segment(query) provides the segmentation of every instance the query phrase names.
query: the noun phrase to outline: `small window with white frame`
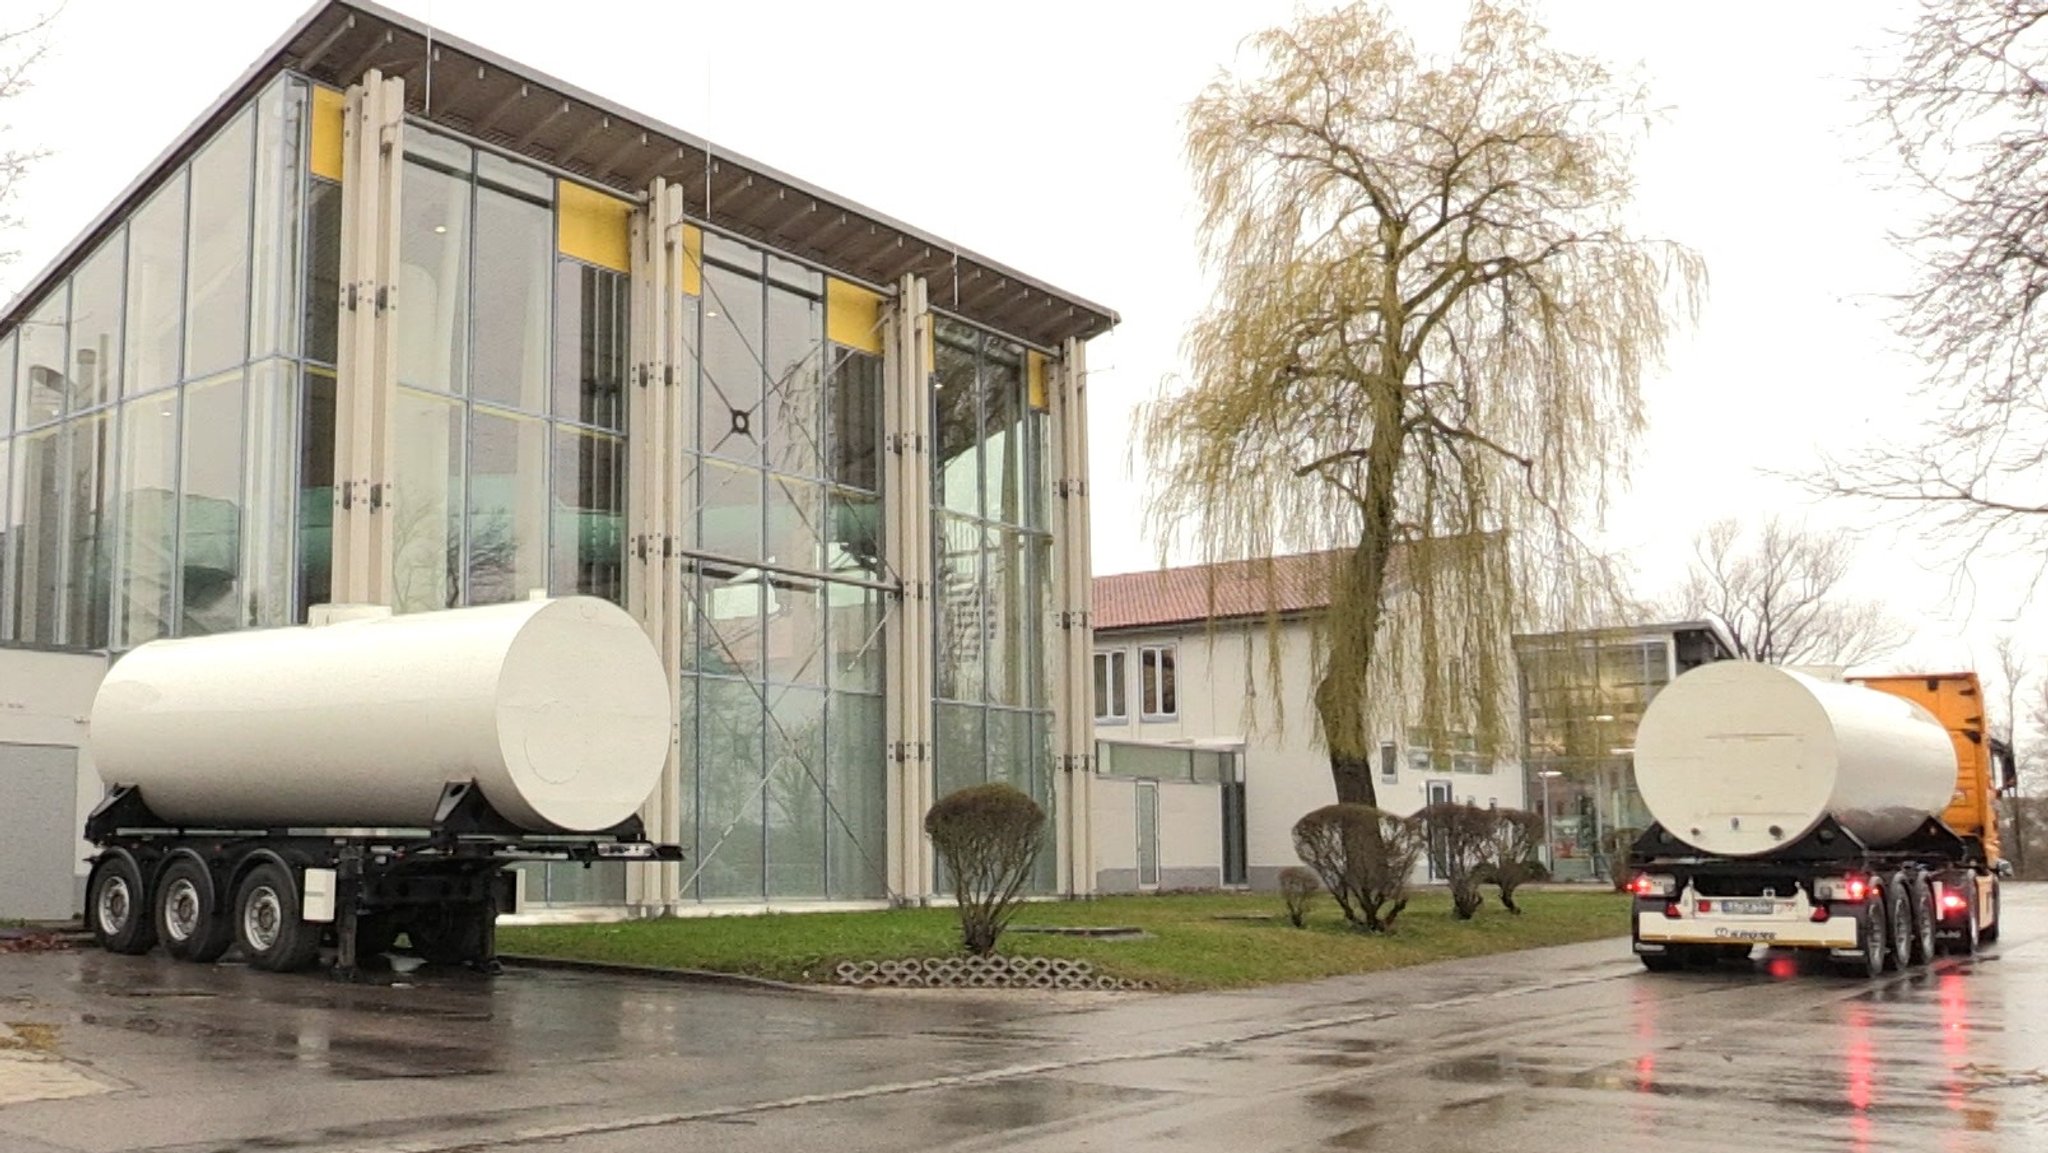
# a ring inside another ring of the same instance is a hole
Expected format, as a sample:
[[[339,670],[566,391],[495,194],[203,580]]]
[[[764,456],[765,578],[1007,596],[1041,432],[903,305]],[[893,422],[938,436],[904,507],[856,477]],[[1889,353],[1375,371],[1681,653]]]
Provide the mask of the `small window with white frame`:
[[[1122,723],[1128,721],[1127,695],[1126,652],[1120,651],[1099,651],[1094,654],[1094,684],[1095,718],[1098,723]]]
[[[1169,720],[1177,718],[1176,655],[1175,645],[1145,646],[1140,648],[1142,694],[1141,707],[1143,720]]]
[[[1399,779],[1399,765],[1398,748],[1395,742],[1385,741],[1379,745],[1380,775],[1382,784],[1397,784]]]

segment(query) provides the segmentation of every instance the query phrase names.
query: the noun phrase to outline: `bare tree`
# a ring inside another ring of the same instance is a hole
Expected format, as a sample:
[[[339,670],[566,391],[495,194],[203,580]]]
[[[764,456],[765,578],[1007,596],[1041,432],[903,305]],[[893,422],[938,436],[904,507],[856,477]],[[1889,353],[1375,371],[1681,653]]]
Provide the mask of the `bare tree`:
[[[1680,616],[1716,615],[1727,625],[1741,657],[1767,663],[1856,665],[1894,650],[1908,639],[1907,631],[1880,602],[1844,596],[1838,587],[1853,566],[1853,543],[1845,534],[1817,531],[1787,524],[1775,515],[1763,521],[1752,538],[1734,518],[1714,522],[1694,540],[1694,560],[1675,606]]]
[[[1878,122],[1890,135],[1908,186],[1926,194],[1934,209],[1899,239],[1922,265],[1916,286],[1899,298],[1902,331],[1929,364],[1924,432],[1904,442],[1874,447],[1858,457],[1828,465],[1815,487],[1932,517],[1936,534],[1969,550],[1995,542],[2025,548],[2048,540],[2048,319],[2036,306],[2048,286],[2048,6],[2044,0],[1922,0],[1896,73],[1869,82]]]
[[[42,150],[17,147],[9,139],[13,134],[13,126],[4,113],[10,101],[28,89],[32,70],[48,49],[44,34],[52,17],[45,14],[20,27],[0,27],[0,236],[21,224],[9,209],[33,163],[46,154]],[[19,253],[0,242],[0,268],[10,264]]]
[[[1993,712],[1989,719],[1990,736],[2006,745],[2014,757],[2016,775],[2020,775],[2012,795],[2002,798],[1998,804],[1999,814],[2011,835],[2011,847],[2015,871],[2022,876],[2027,875],[2026,801],[2018,727],[2020,705],[2029,671],[2026,658],[2010,634],[1998,637],[1995,644],[2003,707]],[[2036,717],[2037,726],[2042,718]]]
[[[1678,318],[1693,317],[1705,272],[1690,250],[1636,236],[1625,226],[1634,146],[1650,118],[1644,91],[1616,80],[1599,61],[1558,51],[1518,4],[1475,0],[1453,56],[1426,62],[1379,4],[1359,2],[1250,37],[1253,64],[1213,81],[1189,107],[1186,145],[1202,205],[1201,242],[1216,294],[1184,341],[1191,378],[1147,407],[1138,442],[1159,478],[1150,515],[1162,542],[1186,541],[1211,561],[1332,550],[1314,703],[1340,801],[1375,804],[1370,693],[1390,566],[1399,545],[1402,588],[1418,607],[1424,714],[1442,716],[1461,695],[1485,756],[1509,749],[1500,635],[1537,602],[1567,603],[1581,591],[1573,525],[1599,507],[1641,424],[1640,381]]]

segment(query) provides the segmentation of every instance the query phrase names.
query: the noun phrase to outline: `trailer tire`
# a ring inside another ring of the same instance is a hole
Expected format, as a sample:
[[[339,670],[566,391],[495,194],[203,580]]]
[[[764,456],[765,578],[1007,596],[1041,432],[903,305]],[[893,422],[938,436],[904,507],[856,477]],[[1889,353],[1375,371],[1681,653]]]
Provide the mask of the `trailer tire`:
[[[1637,954],[1646,971],[1657,973],[1676,972],[1684,968],[1684,958],[1667,952],[1660,954]]]
[[[236,940],[253,966],[270,971],[283,972],[306,968],[318,954],[319,928],[302,921],[299,893],[289,870],[272,860],[257,866],[246,875],[236,893],[233,922]]]
[[[1859,919],[1859,937],[1862,947],[1861,957],[1851,960],[1838,960],[1833,963],[1841,975],[1866,979],[1875,979],[1884,973],[1887,958],[1889,937],[1884,904],[1876,899],[1866,903]]]
[[[1892,877],[1886,887],[1885,898],[1887,934],[1886,968],[1893,971],[1903,971],[1910,966],[1913,935],[1913,899],[1905,878],[1902,874]]]
[[[1998,879],[1994,878],[1991,891],[1992,915],[1989,925],[1983,928],[1978,939],[1984,943],[1992,943],[1998,940],[2002,917],[2002,898],[2001,887]]]
[[[92,870],[89,881],[86,906],[87,916],[93,936],[103,950],[121,955],[141,955],[157,943],[149,889],[142,870],[132,855],[120,849],[101,857]]]
[[[407,926],[407,934],[414,953],[427,963],[438,965],[457,965],[483,961],[485,918],[492,915],[491,907],[469,904],[427,906],[419,909]]]
[[[195,963],[209,963],[218,959],[233,942],[233,930],[222,913],[210,872],[202,863],[188,855],[179,855],[158,875],[152,907],[155,933],[169,955],[177,960]]]
[[[399,929],[393,914],[384,913],[361,916],[356,924],[356,955],[359,962],[385,954],[391,951],[399,934]]]
[[[1931,963],[1936,954],[1937,912],[1932,889],[1924,874],[1915,874],[1908,885],[1913,914],[1910,964],[1919,966]]]

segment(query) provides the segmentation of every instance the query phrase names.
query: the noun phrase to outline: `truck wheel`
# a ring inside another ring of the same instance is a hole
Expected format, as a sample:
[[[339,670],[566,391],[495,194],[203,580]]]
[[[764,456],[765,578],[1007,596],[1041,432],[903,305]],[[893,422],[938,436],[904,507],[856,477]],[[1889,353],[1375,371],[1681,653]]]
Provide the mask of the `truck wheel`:
[[[470,905],[443,905],[420,909],[408,926],[407,933],[416,954],[424,961],[438,965],[458,965],[481,960],[484,936],[484,917],[491,915],[490,908]]]
[[[1936,910],[1932,889],[1924,876],[1915,876],[1909,886],[1913,915],[1910,963],[1917,966],[1931,963],[1936,953]]]
[[[388,953],[394,947],[399,930],[394,917],[389,914],[376,914],[359,918],[356,927],[356,951],[359,962]]]
[[[1913,923],[1913,903],[1909,888],[1903,876],[1894,876],[1887,886],[1885,897],[1886,923],[1889,930],[1887,944],[1886,967],[1895,971],[1903,971],[1910,966],[1914,932]]]
[[[1990,943],[1998,940],[2002,917],[2002,895],[1999,881],[1994,878],[1991,894],[1992,914],[1989,925],[1985,926],[1979,935],[1979,940],[1985,943]]]
[[[170,956],[181,961],[207,963],[218,959],[233,941],[232,929],[222,916],[214,891],[211,875],[202,864],[188,857],[181,856],[170,864],[158,878],[154,905],[154,930]]]
[[[270,971],[291,971],[304,968],[316,957],[319,943],[318,929],[303,922],[298,891],[288,870],[273,862],[259,865],[244,878],[236,894],[234,924],[237,941],[253,966]]]
[[[94,938],[103,949],[111,953],[130,955],[146,953],[156,941],[147,888],[141,869],[130,854],[118,850],[101,858],[92,871],[88,886],[87,913]]]
[[[1672,947],[1667,945],[1667,952],[1659,954],[1637,954],[1646,970],[1657,973],[1674,972],[1683,970],[1686,958],[1668,951]]]
[[[1859,958],[1835,962],[1836,968],[1842,975],[1874,980],[1883,974],[1889,949],[1888,945],[1889,935],[1884,906],[1880,901],[1873,900],[1867,903],[1858,923],[1859,939],[1862,951]]]

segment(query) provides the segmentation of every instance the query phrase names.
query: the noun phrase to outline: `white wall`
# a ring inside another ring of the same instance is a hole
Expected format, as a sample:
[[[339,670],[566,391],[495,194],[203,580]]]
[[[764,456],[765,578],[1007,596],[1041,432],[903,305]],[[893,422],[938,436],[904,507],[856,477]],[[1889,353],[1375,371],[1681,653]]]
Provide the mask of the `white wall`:
[[[1275,638],[1263,622],[1206,628],[1202,625],[1096,633],[1096,652],[1126,651],[1128,718],[1120,723],[1097,721],[1098,740],[1215,745],[1241,743],[1246,802],[1248,881],[1255,887],[1274,887],[1279,870],[1299,864],[1292,842],[1292,826],[1303,814],[1337,799],[1313,709],[1313,639],[1307,622],[1283,622]],[[1429,781],[1449,782],[1453,799],[1506,808],[1525,808],[1521,768],[1511,757],[1494,762],[1490,773],[1437,772],[1410,767],[1405,711],[1419,711],[1419,703],[1407,702],[1377,720],[1378,738],[1396,744],[1397,771],[1392,782],[1374,775],[1381,808],[1407,815],[1426,805]],[[1142,669],[1138,650],[1151,644],[1172,644],[1176,649],[1177,715],[1171,720],[1142,720]],[[1131,822],[1122,815],[1097,818],[1097,865],[1101,876],[1135,866],[1135,842],[1123,844],[1117,832]],[[1162,868],[1194,863],[1194,841],[1162,845]],[[1400,686],[1416,678],[1391,678],[1382,698],[1410,697]],[[1277,680],[1268,645],[1279,645]],[[1212,840],[1220,853],[1220,830]]]
[[[81,837],[84,818],[103,796],[103,786],[91,760],[87,739],[91,705],[107,667],[104,654],[51,652],[16,648],[0,648],[0,743],[56,746],[77,749],[78,768],[73,829],[76,851],[71,865],[81,894],[87,869],[85,858],[92,849]]]
[[[1158,795],[1159,889],[1214,888],[1221,884],[1223,862],[1221,793],[1215,784],[1161,781],[1156,784]],[[1141,782],[1131,778],[1097,777],[1092,797],[1098,893],[1130,892],[1153,887],[1140,885],[1138,811]]]

